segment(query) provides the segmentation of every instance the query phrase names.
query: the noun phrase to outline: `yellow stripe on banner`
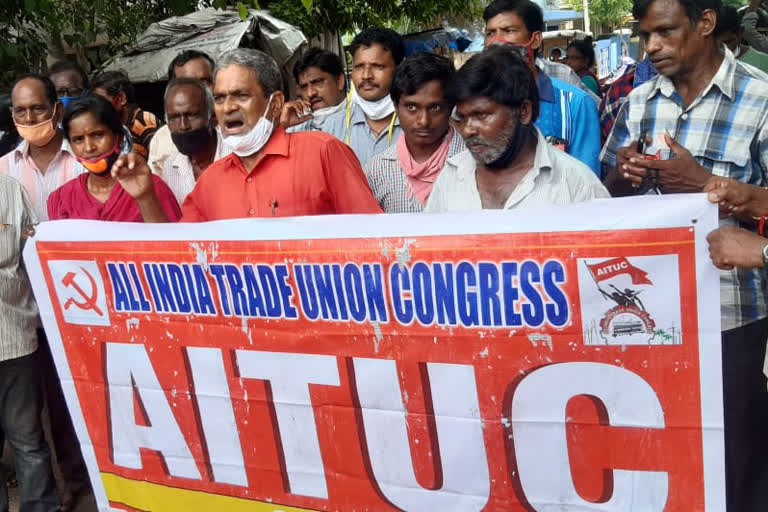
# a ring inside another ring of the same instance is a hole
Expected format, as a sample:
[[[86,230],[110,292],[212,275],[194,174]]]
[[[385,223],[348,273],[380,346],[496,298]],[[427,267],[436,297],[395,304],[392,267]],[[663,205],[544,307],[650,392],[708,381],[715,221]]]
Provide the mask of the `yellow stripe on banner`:
[[[297,508],[278,504],[172,487],[145,481],[132,480],[109,473],[101,473],[107,497],[110,502],[122,504],[140,510],[152,512],[212,512],[216,511],[239,512],[317,512],[313,509]]]

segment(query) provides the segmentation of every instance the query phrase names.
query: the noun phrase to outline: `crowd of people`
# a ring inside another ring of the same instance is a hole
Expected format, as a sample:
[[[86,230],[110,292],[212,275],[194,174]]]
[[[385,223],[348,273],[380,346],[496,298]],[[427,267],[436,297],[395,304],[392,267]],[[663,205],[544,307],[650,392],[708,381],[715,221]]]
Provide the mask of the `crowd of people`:
[[[768,499],[768,389],[763,369],[768,333],[768,242],[764,228],[768,213],[768,59],[753,23],[754,0],[744,16],[714,0],[633,0],[633,10],[646,56],[603,85],[594,73],[594,51],[590,42],[575,41],[566,48],[565,63],[542,57],[543,12],[532,0],[495,0],[485,8],[486,48],[457,69],[451,60],[429,52],[405,56],[403,37],[388,28],[370,27],[357,34],[349,48],[353,67],[348,81],[340,56],[314,47],[304,52],[295,69],[298,97],[287,99],[281,71],[272,57],[255,49],[235,48],[214,59],[196,50],[183,51],[170,63],[162,118],[140,108],[130,80],[123,72],[105,72],[91,79],[74,62],[57,62],[47,73],[19,76],[12,88],[0,151],[0,277],[0,430],[15,454],[22,512],[67,510],[88,487],[88,480],[43,331],[38,328],[37,311],[20,253],[38,221],[80,219],[132,222],[197,222],[221,219],[362,213],[412,213],[526,208],[630,195],[704,192],[720,207],[721,227],[708,235],[711,260],[720,269],[727,508],[731,511],[766,510]],[[45,401],[54,414],[52,448],[65,486],[58,494],[40,416]],[[7,494],[0,493],[0,509],[7,510]]]

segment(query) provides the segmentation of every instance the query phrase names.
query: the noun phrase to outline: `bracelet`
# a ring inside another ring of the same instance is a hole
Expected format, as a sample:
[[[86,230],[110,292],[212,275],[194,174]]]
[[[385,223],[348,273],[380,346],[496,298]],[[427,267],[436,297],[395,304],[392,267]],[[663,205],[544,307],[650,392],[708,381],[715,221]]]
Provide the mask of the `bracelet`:
[[[765,237],[766,235],[765,231],[766,221],[768,221],[768,212],[766,212],[763,216],[758,219],[758,234],[761,236]]]

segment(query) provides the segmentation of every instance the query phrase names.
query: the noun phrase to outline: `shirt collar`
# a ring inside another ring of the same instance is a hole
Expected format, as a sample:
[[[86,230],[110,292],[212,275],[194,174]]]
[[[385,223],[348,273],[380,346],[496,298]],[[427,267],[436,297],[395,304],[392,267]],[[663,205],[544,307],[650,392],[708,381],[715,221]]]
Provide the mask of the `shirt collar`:
[[[724,58],[718,70],[708,85],[699,96],[702,97],[706,95],[712,87],[716,87],[726,96],[733,101],[736,92],[734,83],[735,75],[736,61],[732,53],[728,48],[724,48]],[[648,100],[652,99],[658,92],[668,98],[672,97],[676,92],[674,84],[670,78],[659,74],[653,87],[648,94]]]
[[[549,76],[540,70],[539,71],[537,81],[537,85],[539,96],[540,101],[545,101],[550,103],[554,103],[554,91],[553,87],[552,82]]]
[[[550,151],[553,150],[537,127],[534,126],[537,140],[537,144],[532,168],[523,178],[518,186],[526,181],[535,180],[540,176],[542,181],[549,183],[555,179],[555,173],[559,171],[553,165]],[[465,150],[447,159],[447,164],[455,168],[459,180],[475,184],[476,162],[474,158],[469,150]]]
[[[21,159],[30,155],[30,144],[23,138],[18,145],[13,151],[16,159]],[[63,137],[61,146],[59,152],[68,153],[71,157],[77,159],[73,152],[70,144],[66,137]]]

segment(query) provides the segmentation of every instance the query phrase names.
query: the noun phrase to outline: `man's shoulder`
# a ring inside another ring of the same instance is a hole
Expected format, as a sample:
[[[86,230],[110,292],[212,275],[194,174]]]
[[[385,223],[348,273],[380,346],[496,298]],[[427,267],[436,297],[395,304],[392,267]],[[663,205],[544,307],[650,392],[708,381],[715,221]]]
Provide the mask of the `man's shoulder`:
[[[760,69],[749,63],[738,60],[735,60],[734,75],[736,89],[740,91],[746,88],[751,93],[755,93],[768,98],[768,86],[766,83],[768,80],[768,74]],[[763,56],[768,63],[768,55],[761,52],[756,52]]]
[[[563,80],[549,76],[552,83],[553,89],[569,95],[571,101],[583,101],[588,99],[591,101],[593,100],[587,92],[576,86]]]
[[[332,134],[325,131],[304,131],[300,132],[287,133],[291,146],[297,147],[301,150],[310,150],[314,149],[318,150],[330,146],[347,146]]]
[[[374,166],[379,167],[390,165],[393,162],[397,162],[398,158],[397,151],[397,144],[392,144],[372,157],[366,163],[365,168],[367,169]]]
[[[2,190],[4,195],[11,194],[21,193],[23,189],[23,184],[16,179],[8,175],[4,174],[0,174],[0,187]]]
[[[587,186],[594,186],[601,185],[600,181],[592,170],[586,164],[574,157],[548,144],[544,143],[550,160],[553,166],[556,167],[558,180],[569,185],[579,184]],[[540,144],[544,139],[539,139]]]

